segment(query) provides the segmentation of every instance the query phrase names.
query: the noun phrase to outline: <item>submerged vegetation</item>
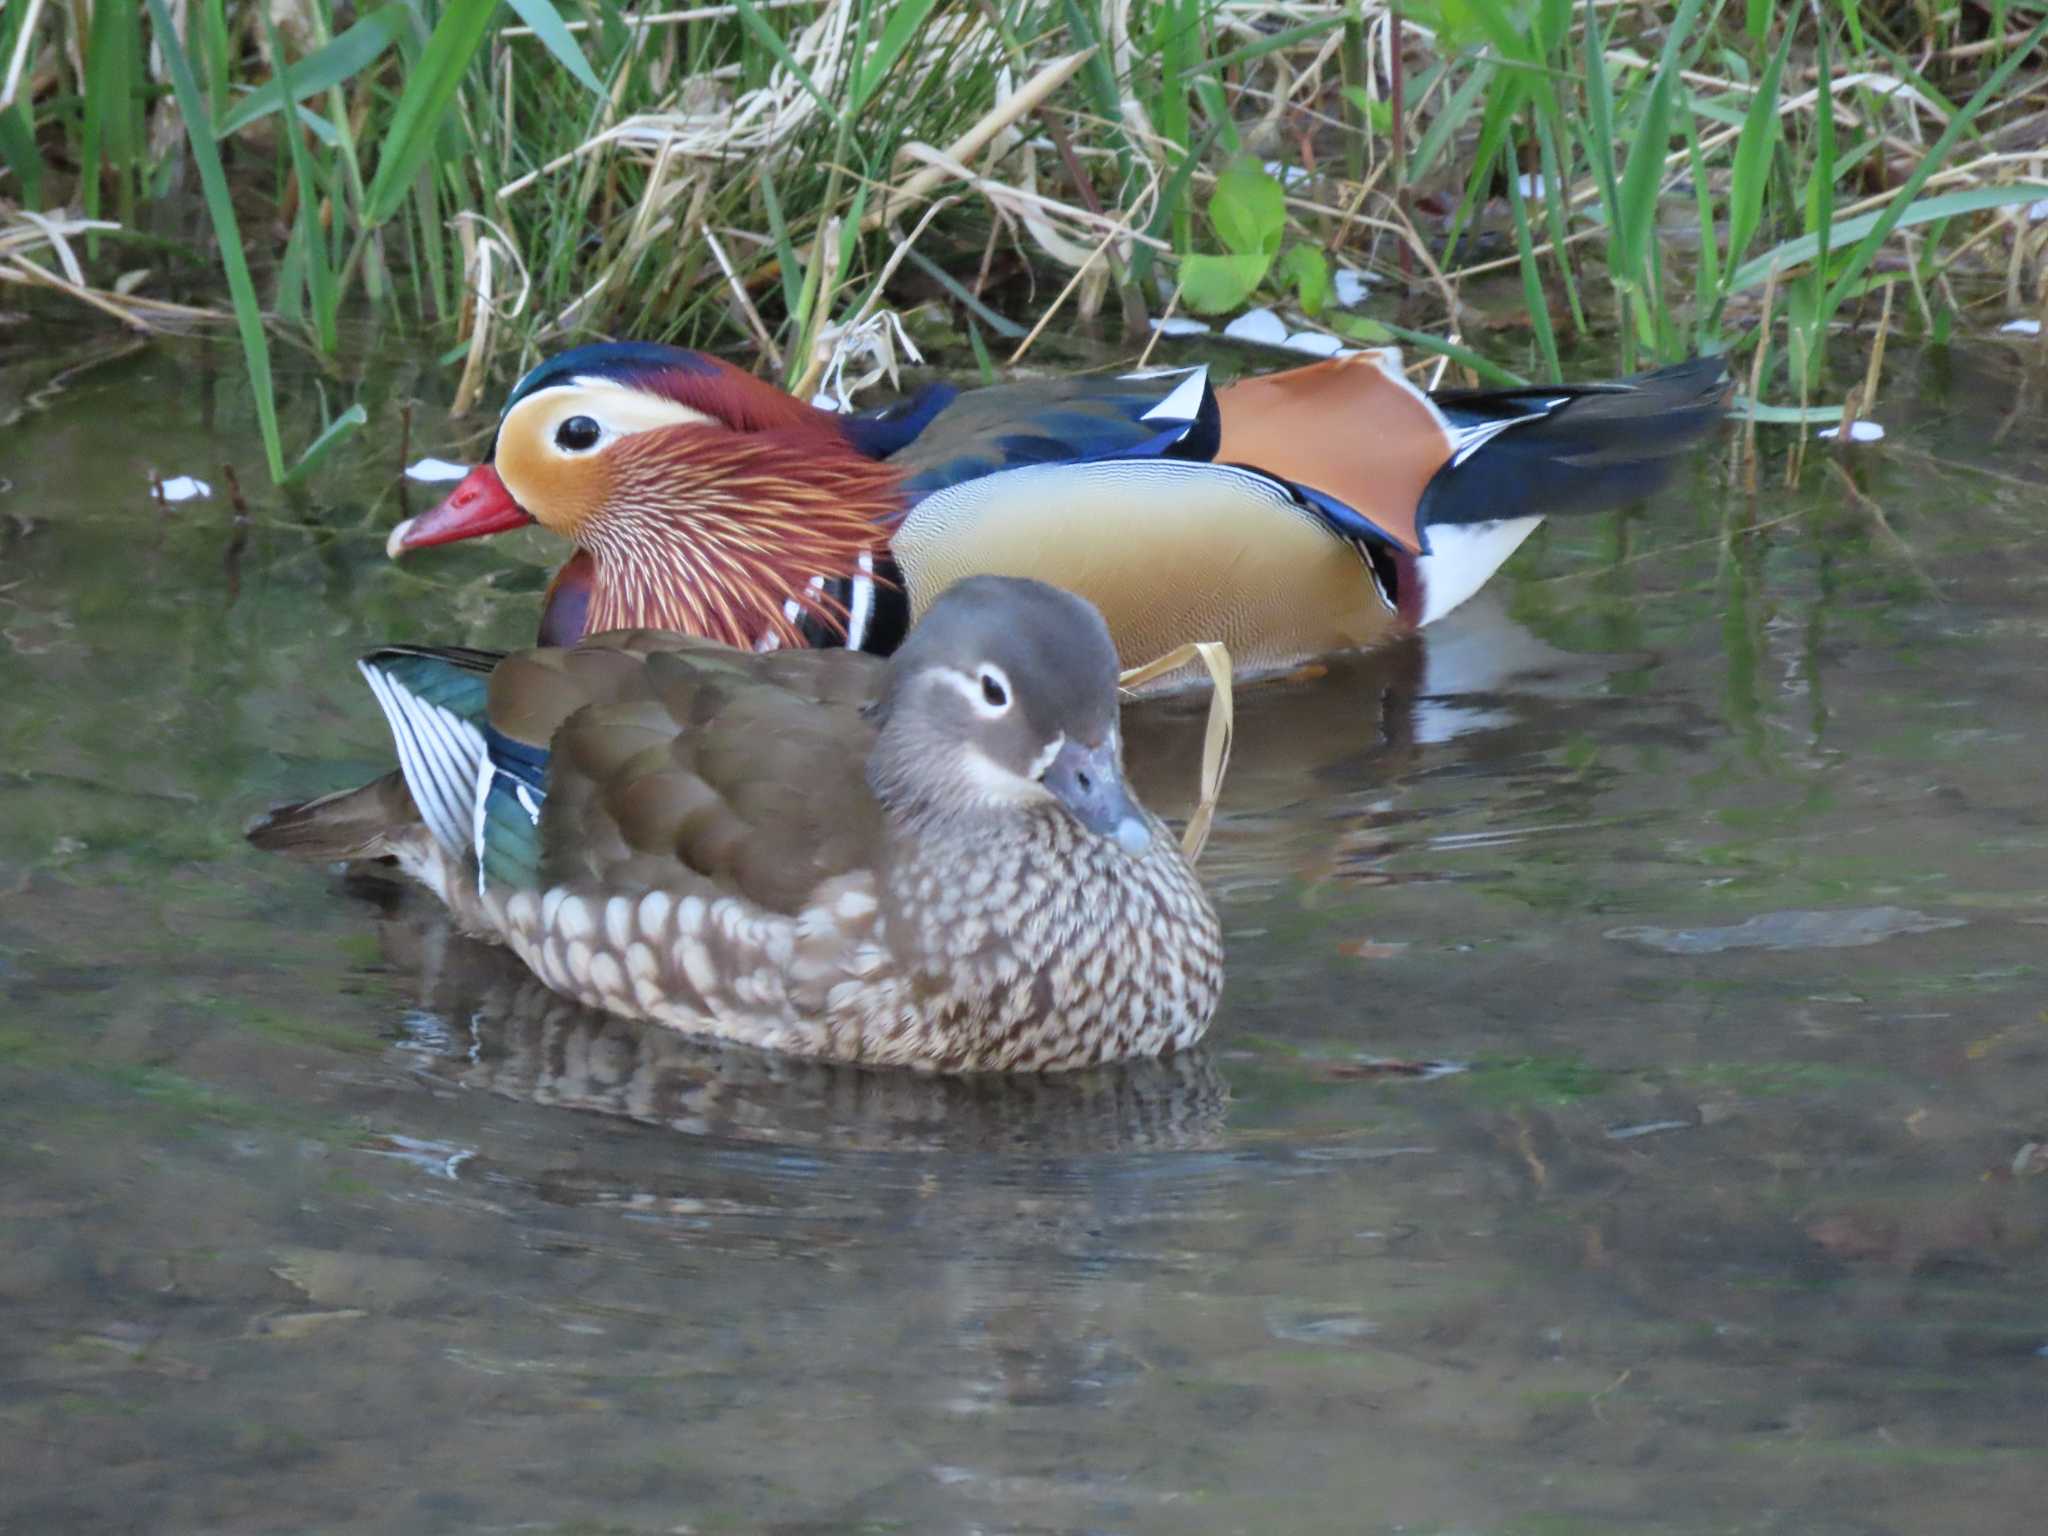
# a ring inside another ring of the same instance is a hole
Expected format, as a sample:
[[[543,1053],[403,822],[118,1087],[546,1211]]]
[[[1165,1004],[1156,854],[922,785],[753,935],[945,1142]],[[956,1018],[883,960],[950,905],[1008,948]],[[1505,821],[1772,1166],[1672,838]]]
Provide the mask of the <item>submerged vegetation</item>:
[[[292,465],[271,408],[269,352],[280,344],[336,355],[347,319],[375,318],[441,336],[462,410],[538,351],[601,334],[680,339],[751,354],[793,388],[815,390],[851,335],[888,358],[884,313],[925,307],[984,364],[1024,355],[1047,323],[1109,313],[1136,337],[1156,318],[1274,303],[1334,345],[1398,340],[1487,376],[1557,376],[1562,353],[1591,338],[1632,366],[1699,348],[1729,349],[1767,419],[1858,413],[1878,378],[1828,379],[1825,338],[1851,322],[1945,338],[1977,304],[2026,313],[2048,302],[2048,7],[2010,2],[1463,0],[1294,4],[1248,0],[361,0],[18,0],[0,12],[1,277],[66,293],[142,328],[238,323],[275,479],[305,472],[361,415],[347,411]]]

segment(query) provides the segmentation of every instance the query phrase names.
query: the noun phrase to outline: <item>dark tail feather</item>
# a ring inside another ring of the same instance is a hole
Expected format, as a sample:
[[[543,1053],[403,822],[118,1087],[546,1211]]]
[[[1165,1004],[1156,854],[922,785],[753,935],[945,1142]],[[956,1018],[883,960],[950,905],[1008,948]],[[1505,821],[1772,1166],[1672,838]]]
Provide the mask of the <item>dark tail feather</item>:
[[[1604,510],[1648,496],[1665,482],[1679,454],[1712,434],[1724,420],[1729,387],[1724,360],[1718,357],[1702,357],[1612,383],[1445,394],[1437,399],[1455,428],[1469,429],[1500,421],[1513,422],[1458,462],[1443,466],[1425,489],[1419,524],[1467,524],[1534,515]]]
[[[395,854],[394,841],[406,832],[423,830],[423,824],[401,773],[395,771],[359,788],[335,792],[303,803],[278,807],[252,823],[245,834],[255,847],[297,859],[321,863],[375,859]]]

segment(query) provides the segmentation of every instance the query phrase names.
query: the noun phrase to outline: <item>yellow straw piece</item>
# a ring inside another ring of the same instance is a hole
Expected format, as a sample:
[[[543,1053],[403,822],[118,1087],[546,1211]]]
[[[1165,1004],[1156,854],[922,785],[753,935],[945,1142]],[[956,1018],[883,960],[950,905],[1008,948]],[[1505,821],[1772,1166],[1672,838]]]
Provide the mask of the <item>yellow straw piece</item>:
[[[1234,730],[1234,711],[1231,658],[1222,642],[1194,642],[1119,675],[1119,684],[1126,689],[1133,689],[1198,659],[1211,676],[1212,692],[1202,758],[1200,799],[1184,830],[1183,849],[1191,864],[1199,856],[1208,838],[1228,763]]]

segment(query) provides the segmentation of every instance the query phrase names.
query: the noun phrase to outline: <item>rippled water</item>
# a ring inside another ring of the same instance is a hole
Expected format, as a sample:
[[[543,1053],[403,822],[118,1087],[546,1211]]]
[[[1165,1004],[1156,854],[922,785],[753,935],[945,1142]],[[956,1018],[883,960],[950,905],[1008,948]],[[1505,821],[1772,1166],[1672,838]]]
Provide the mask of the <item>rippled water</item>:
[[[374,423],[303,496],[260,496],[238,528],[218,465],[260,482],[247,402],[230,350],[10,333],[0,360],[0,1092],[0,1526],[10,1530],[1354,1532],[2016,1532],[2039,1523],[2048,1378],[2048,774],[2048,434],[2023,350],[1889,355],[1885,444],[1785,487],[1777,434],[1754,502],[1730,489],[1726,451],[1704,454],[1654,507],[1544,531],[1483,603],[1416,643],[1243,696],[1225,813],[1204,864],[1229,928],[1231,988],[1207,1049],[1177,1062],[1041,1082],[929,1081],[714,1051],[561,1005],[397,888],[257,857],[239,830],[264,805],[380,772],[389,749],[350,659],[381,639],[516,643],[529,623],[541,544],[386,564],[403,402],[442,389],[423,355],[390,354],[325,391],[371,404]],[[1198,703],[1138,711],[1128,727],[1141,784],[1168,805],[1193,783]],[[216,496],[158,509],[149,474],[207,479]],[[422,404],[413,450],[475,449]],[[298,377],[288,431],[318,427],[317,381]]]

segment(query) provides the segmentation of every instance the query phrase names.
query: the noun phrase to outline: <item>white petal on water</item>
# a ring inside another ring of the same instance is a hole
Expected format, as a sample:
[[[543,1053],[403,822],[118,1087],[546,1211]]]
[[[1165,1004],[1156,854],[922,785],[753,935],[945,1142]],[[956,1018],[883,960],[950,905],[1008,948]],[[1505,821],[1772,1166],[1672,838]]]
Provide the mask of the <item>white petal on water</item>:
[[[1546,184],[1542,175],[1535,173],[1523,173],[1517,177],[1517,191],[1522,198],[1529,200],[1542,199],[1546,193]]]
[[[1340,268],[1333,275],[1332,284],[1335,297],[1340,307],[1351,308],[1363,303],[1370,293],[1371,275],[1354,268]]]
[[[1262,167],[1285,187],[1291,188],[1310,180],[1309,173],[1304,167],[1275,160],[1266,160]]]
[[[1153,319],[1150,323],[1152,329],[1168,337],[1208,334],[1214,329],[1209,323],[1186,316],[1174,316],[1164,319]]]
[[[415,481],[435,483],[460,480],[468,474],[469,466],[431,456],[427,456],[407,467],[405,474],[407,478]]]
[[[177,476],[160,482],[160,489],[163,500],[167,502],[181,502],[194,499],[203,499],[212,496],[212,487],[208,483],[190,476]]]
[[[1612,1140],[1629,1140],[1670,1131],[1694,1128],[1695,1122],[1687,1120],[1659,1120],[1612,1127],[1605,1132],[1606,1138]]]
[[[1343,348],[1340,339],[1327,333],[1309,332],[1297,332],[1287,336],[1283,344],[1288,349],[1323,357],[1333,356]]]
[[[2041,332],[2041,322],[2034,318],[2022,318],[2007,322],[1999,327],[1999,333],[2004,334],[2028,336],[2038,336]]]
[[[1868,443],[1882,440],[1886,435],[1885,429],[1878,423],[1860,418],[1851,424],[1850,441],[1857,443]],[[1840,435],[1839,426],[1819,429],[1817,436],[1831,441]]]
[[[1254,308],[1235,318],[1224,327],[1223,335],[1229,338],[1275,346],[1284,346],[1288,335],[1286,326],[1271,308]]]
[[[2028,217],[2031,222],[2041,222],[2048,219],[2048,199],[2040,199],[2029,205],[2027,212]]]
[[[1964,919],[1935,917],[1916,911],[1891,906],[1833,911],[1785,911],[1762,914],[1734,926],[1692,929],[1670,929],[1645,926],[1610,929],[1605,937],[1636,943],[1674,955],[1705,955],[1740,949],[1762,949],[1784,951],[1869,946],[1897,936],[1925,933],[1964,926]]]

